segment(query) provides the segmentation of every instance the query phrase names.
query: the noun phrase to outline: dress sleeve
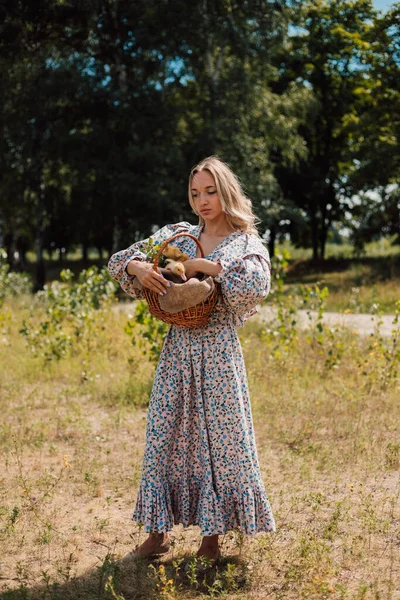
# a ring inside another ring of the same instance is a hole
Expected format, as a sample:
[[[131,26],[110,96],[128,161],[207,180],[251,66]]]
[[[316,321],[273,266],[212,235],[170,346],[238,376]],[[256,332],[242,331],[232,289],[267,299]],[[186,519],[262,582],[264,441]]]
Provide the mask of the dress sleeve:
[[[271,272],[271,263],[267,258],[259,254],[251,254],[246,256],[238,258],[222,258],[215,261],[223,267],[220,272],[214,277],[214,281],[220,283],[222,295],[224,301],[230,312],[234,313],[239,325],[243,325],[244,321],[250,316],[256,313],[256,305],[268,296],[270,290]]]
[[[118,281],[122,289],[129,295],[136,299],[142,299],[145,297],[142,291],[140,283],[136,277],[127,273],[126,268],[129,262],[134,259],[144,262],[150,262],[147,258],[146,254],[142,251],[150,239],[149,238],[136,242],[127,248],[119,251],[112,255],[108,262],[108,269],[112,278]],[[179,232],[188,231],[191,226],[188,222],[182,222],[175,224],[170,224],[163,227],[150,236],[155,243],[160,243]]]

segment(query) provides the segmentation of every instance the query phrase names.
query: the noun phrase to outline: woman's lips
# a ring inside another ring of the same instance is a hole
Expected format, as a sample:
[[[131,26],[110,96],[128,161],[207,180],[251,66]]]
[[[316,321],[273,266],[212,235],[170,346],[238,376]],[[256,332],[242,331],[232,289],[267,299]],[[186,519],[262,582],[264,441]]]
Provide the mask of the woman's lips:
[[[206,210],[202,210],[201,213],[201,214],[205,214],[209,213],[211,209],[204,209]]]

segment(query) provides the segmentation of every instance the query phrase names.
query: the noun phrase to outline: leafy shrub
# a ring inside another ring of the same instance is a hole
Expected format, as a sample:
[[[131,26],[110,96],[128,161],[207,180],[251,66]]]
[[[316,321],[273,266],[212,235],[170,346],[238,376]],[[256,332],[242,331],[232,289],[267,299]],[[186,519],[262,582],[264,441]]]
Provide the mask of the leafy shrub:
[[[153,316],[149,311],[147,302],[142,300],[137,303],[135,309],[135,314],[134,318],[129,320],[125,327],[125,332],[129,335],[134,346],[138,345],[142,350],[143,355],[147,356],[152,363],[157,363],[161,352],[165,336],[169,328],[169,325]]]
[[[24,319],[20,332],[24,337],[33,353],[41,356],[47,361],[64,358],[73,351],[90,350],[91,345],[94,341],[94,331],[97,325],[104,330],[103,319],[115,295],[116,285],[109,277],[108,270],[104,267],[100,270],[96,265],[80,272],[77,282],[73,282],[74,274],[68,269],[61,271],[61,281],[54,281],[35,294],[29,317]]]
[[[15,296],[22,294],[30,293],[31,289],[31,282],[28,275],[20,273],[10,272],[10,268],[7,262],[7,256],[6,251],[2,248],[0,248],[0,307],[2,306],[6,297]]]

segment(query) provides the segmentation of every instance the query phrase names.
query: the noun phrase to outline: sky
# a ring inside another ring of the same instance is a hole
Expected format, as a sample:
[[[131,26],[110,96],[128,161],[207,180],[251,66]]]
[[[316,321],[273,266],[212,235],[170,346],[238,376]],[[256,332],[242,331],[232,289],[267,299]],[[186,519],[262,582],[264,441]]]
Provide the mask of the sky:
[[[386,12],[387,9],[395,3],[394,1],[382,0],[373,0],[373,3],[376,9]]]

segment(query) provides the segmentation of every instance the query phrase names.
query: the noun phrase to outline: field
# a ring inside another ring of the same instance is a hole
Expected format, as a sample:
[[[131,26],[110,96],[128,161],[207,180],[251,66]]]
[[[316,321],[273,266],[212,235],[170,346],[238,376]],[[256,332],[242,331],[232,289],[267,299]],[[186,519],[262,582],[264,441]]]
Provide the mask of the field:
[[[130,314],[118,309],[119,299],[94,270],[83,277],[90,284],[69,288],[70,279],[35,301],[28,295],[5,297],[1,313],[0,361],[3,366],[1,382],[0,600],[30,599],[79,600],[112,599],[117,600],[215,598],[257,600],[267,598],[277,599],[394,600],[400,599],[399,528],[400,511],[399,368],[399,318],[394,318],[391,340],[380,337],[378,318],[374,335],[365,339],[348,329],[326,328],[319,321],[308,330],[298,331],[293,321],[293,302],[288,301],[285,293],[274,295],[280,311],[275,323],[262,324],[254,318],[239,330],[247,367],[261,471],[277,523],[277,533],[247,537],[234,530],[219,538],[223,556],[221,563],[200,577],[194,555],[200,543],[199,527],[174,526],[172,551],[157,561],[132,561],[126,554],[147,535],[131,519],[140,477],[145,438],[146,412],[158,350],[165,330],[147,316],[143,306]],[[313,307],[323,314],[323,294],[317,289],[312,297]]]

